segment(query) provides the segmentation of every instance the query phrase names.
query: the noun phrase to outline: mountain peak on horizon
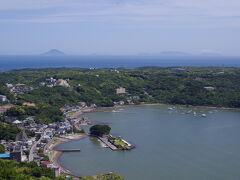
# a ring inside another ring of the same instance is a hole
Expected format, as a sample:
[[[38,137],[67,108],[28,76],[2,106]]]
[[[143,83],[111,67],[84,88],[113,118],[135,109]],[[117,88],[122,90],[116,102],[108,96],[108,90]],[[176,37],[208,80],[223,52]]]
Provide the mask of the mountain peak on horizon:
[[[58,56],[65,55],[65,53],[59,50],[55,49],[52,49],[43,54],[44,55]]]

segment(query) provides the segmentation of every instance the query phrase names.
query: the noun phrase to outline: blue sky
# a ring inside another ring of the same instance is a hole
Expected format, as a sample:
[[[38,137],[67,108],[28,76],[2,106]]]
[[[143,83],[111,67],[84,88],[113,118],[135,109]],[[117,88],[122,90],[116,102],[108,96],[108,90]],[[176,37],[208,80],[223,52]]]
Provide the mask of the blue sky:
[[[146,53],[155,54],[165,51],[181,51],[193,54],[210,53],[216,53],[224,55],[240,55],[240,0],[0,0],[0,54],[38,54],[54,48],[61,50],[68,54],[138,54]]]

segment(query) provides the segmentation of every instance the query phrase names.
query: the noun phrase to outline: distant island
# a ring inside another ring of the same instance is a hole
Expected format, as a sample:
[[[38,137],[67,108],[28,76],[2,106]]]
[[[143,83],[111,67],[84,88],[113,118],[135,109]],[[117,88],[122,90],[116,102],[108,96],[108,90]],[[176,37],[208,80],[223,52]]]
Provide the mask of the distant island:
[[[65,53],[59,50],[55,49],[52,49],[48,51],[42,54],[42,55],[47,56],[61,56],[65,55]]]

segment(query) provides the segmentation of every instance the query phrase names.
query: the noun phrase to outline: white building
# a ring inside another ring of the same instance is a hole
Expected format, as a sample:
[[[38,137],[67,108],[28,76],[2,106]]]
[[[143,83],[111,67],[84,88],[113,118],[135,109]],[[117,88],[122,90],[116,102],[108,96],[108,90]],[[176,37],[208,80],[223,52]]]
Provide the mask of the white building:
[[[126,93],[126,89],[122,87],[116,89],[116,94],[125,94]]]
[[[4,95],[0,95],[0,102],[6,102],[7,101],[7,97]]]
[[[6,83],[6,87],[10,89],[11,88],[13,88],[13,85],[9,83]]]
[[[58,86],[66,87],[66,88],[70,87],[70,86],[67,81],[62,79],[59,79],[57,80],[55,85]]]
[[[51,83],[55,83],[57,80],[52,77],[45,79],[45,81]]]
[[[204,87],[204,89],[209,90],[215,90],[215,87],[207,86],[208,87]]]

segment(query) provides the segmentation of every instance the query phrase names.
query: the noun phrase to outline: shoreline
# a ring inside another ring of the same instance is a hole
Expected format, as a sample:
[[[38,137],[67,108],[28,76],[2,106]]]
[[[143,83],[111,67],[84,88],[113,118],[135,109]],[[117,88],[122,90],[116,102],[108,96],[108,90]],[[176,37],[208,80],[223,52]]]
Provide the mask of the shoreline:
[[[54,149],[61,144],[69,142],[76,140],[82,139],[83,138],[88,137],[88,134],[84,134],[86,133],[82,134],[76,134],[66,135],[59,137],[55,137],[45,146],[47,146],[44,151],[48,156],[50,161],[52,162],[60,168],[60,172],[66,174],[73,176],[76,176],[69,170],[61,166],[61,164],[59,162],[59,158],[61,155],[63,153]]]
[[[156,103],[145,103],[147,104],[143,103],[142,104],[130,105],[118,105],[111,107],[98,107],[83,113],[97,112],[101,111],[105,111],[105,110],[107,111],[112,110],[116,108],[123,108],[136,107],[153,106],[173,106],[177,107],[194,108],[210,109],[223,110],[233,110],[240,111],[240,108],[221,107],[211,106],[197,106],[189,105],[173,104]]]
[[[49,145],[50,146],[46,148],[47,150],[45,151],[47,154],[51,162],[52,162],[60,168],[61,172],[69,175],[76,176],[69,170],[61,166],[61,165],[59,162],[59,157],[61,156],[62,152],[53,149],[56,147],[60,145],[61,144],[69,142],[76,140],[79,140],[86,137],[89,137],[89,135],[85,133],[83,134],[78,134],[66,135],[59,137],[55,137],[48,143]],[[235,110],[240,111],[240,108],[217,107],[211,106],[195,106],[189,105],[191,106],[183,105],[178,105],[159,103],[155,103],[149,104],[151,103],[147,104],[129,105],[119,105],[111,107],[99,107],[91,109],[84,109],[86,110],[82,111],[82,114],[86,113],[97,112],[113,110],[116,108],[124,108],[135,107],[154,106],[173,106],[177,107],[194,108],[212,109],[221,110]]]

